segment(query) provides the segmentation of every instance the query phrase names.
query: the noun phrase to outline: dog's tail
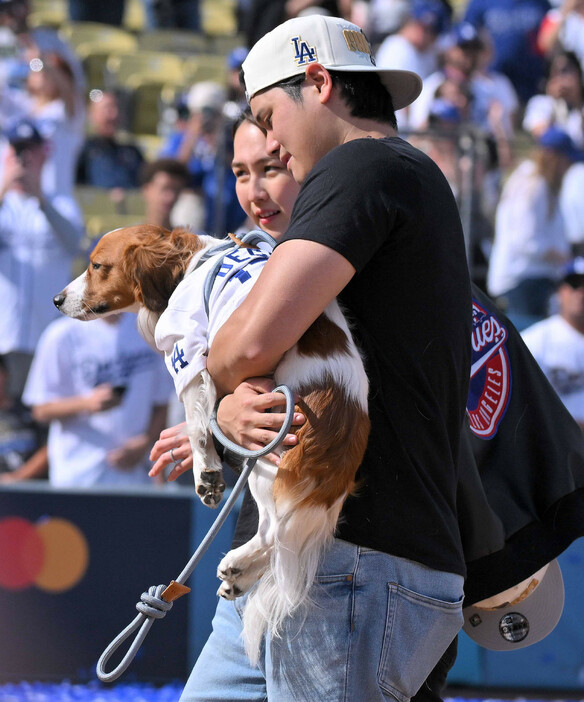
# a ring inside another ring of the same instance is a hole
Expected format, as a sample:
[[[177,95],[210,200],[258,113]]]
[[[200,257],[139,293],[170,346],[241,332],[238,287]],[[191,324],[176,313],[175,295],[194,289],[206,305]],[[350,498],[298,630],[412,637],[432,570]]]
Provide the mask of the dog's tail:
[[[345,496],[328,508],[323,505],[295,508],[291,504],[280,519],[269,566],[249,598],[244,611],[243,632],[246,651],[253,665],[258,663],[262,639],[267,630],[272,637],[279,637],[286,618],[303,610],[310,604],[309,591],[313,584],[322,554],[332,542],[334,530]]]

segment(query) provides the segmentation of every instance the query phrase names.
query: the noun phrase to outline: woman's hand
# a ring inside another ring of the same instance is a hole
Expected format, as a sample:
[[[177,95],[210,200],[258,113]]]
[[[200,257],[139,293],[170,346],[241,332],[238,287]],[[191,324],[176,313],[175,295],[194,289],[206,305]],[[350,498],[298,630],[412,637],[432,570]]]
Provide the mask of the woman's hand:
[[[167,477],[167,481],[174,481],[182,474],[192,469],[193,465],[192,453],[190,443],[186,431],[186,421],[177,425],[165,429],[160,433],[160,437],[156,442],[153,447],[150,454],[150,459],[154,464],[149,472],[149,477],[155,477],[161,475],[169,464],[174,464]]]
[[[285,412],[267,412],[268,409],[282,408],[284,399],[282,394],[272,392],[275,385],[271,378],[258,377],[249,379],[238,385],[233,394],[225,396],[220,402],[217,414],[218,424],[225,435],[240,446],[250,450],[257,450],[267,445],[274,439],[285,420]],[[285,438],[281,445],[286,446],[294,446],[299,442],[295,434],[290,433]],[[292,426],[301,426],[305,420],[304,415],[295,412]],[[280,459],[277,453],[270,453],[266,457],[275,464],[279,465]]]

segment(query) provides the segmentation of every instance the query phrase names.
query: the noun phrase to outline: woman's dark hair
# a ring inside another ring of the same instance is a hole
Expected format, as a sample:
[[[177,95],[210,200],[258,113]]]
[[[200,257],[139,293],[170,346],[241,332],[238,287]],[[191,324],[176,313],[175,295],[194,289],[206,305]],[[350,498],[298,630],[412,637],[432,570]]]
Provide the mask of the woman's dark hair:
[[[232,138],[234,138],[236,133],[239,128],[244,122],[248,122],[252,124],[261,130],[254,117],[249,106],[246,106],[241,112],[238,116],[233,123],[232,128]]]

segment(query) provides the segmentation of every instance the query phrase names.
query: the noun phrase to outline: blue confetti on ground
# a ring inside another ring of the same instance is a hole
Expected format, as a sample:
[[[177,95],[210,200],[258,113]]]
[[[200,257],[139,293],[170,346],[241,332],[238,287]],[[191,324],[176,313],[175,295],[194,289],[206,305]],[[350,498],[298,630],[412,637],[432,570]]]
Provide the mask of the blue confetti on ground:
[[[59,683],[33,682],[9,683],[0,686],[0,702],[177,702],[183,689],[183,683],[179,682],[158,686],[145,683],[124,683],[108,686],[95,682],[87,684],[75,684],[67,681]],[[477,697],[447,697],[444,702],[565,702],[565,700],[557,700],[520,697],[502,699],[477,695]],[[575,698],[568,698],[571,702],[575,702]]]
[[[104,686],[96,682],[83,685],[67,682],[57,683],[35,682],[22,682],[0,685],[0,702],[177,702],[183,689],[184,683],[175,683],[162,686],[156,686],[148,684],[118,684],[114,686]]]

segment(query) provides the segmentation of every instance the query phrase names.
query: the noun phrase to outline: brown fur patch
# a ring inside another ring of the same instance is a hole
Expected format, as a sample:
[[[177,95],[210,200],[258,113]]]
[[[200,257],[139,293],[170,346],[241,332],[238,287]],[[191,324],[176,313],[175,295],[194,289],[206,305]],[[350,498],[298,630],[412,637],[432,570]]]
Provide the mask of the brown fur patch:
[[[326,358],[334,353],[349,354],[348,341],[345,332],[327,316],[323,312],[315,321],[304,334],[297,343],[297,350],[300,355]]]
[[[203,245],[197,236],[185,229],[175,229],[171,233],[161,228],[155,228],[159,230],[129,242],[123,253],[122,268],[127,278],[132,281],[135,288],[136,299],[151,311],[160,313],[166,309],[170,297],[182,279],[191,258]]]
[[[346,398],[342,390],[332,382],[325,382],[322,388],[313,389],[297,389],[303,400],[297,405],[306,418],[305,424],[296,432],[299,440],[299,444],[284,453],[274,484],[274,498],[299,500],[298,506],[323,505],[328,508],[343,495],[351,493],[355,487],[354,478],[366,449],[370,428],[369,418],[357,401]]]

